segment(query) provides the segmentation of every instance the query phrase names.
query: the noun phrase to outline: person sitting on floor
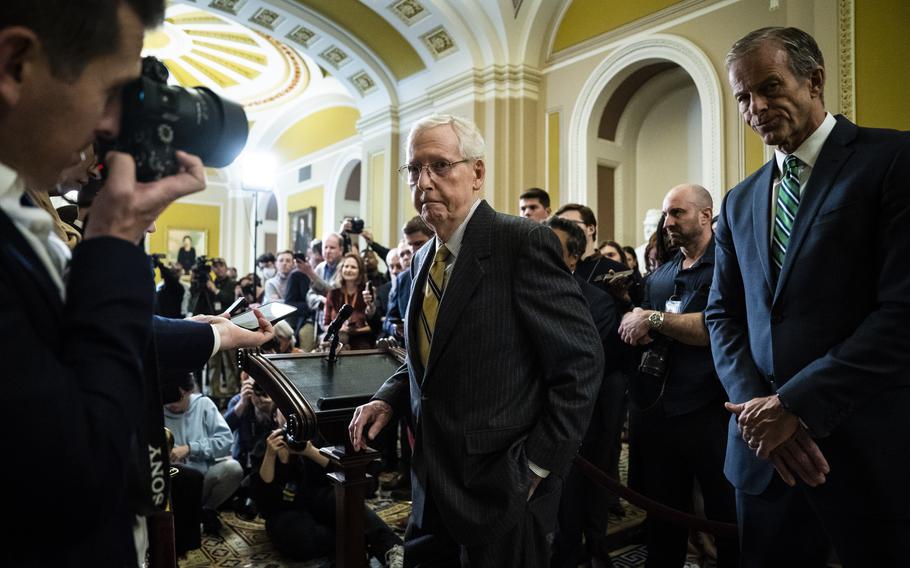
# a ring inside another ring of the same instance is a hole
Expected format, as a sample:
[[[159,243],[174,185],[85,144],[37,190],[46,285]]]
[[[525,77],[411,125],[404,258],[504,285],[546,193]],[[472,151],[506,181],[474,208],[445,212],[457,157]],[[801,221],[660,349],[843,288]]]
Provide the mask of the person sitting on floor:
[[[266,521],[266,531],[274,547],[282,554],[296,561],[302,561],[333,555],[335,548],[335,498],[334,489],[327,479],[325,469],[330,463],[310,441],[302,451],[292,450],[284,437],[283,427],[287,421],[278,409],[275,417],[281,427],[273,431],[255,454],[261,456],[260,465],[251,478],[253,491],[260,514]],[[364,536],[367,552],[385,566],[400,566],[403,559],[402,541],[371,509],[364,505]]]
[[[230,457],[233,436],[230,429],[214,402],[209,398],[195,392],[195,382],[192,374],[188,374],[182,384],[178,385],[180,397],[176,402],[164,405],[164,425],[174,434],[174,444],[170,458],[171,463],[180,463],[204,473],[203,495],[201,504],[203,529],[207,534],[219,534],[221,525],[216,509],[230,498],[239,487],[243,477],[243,470],[240,463]]]

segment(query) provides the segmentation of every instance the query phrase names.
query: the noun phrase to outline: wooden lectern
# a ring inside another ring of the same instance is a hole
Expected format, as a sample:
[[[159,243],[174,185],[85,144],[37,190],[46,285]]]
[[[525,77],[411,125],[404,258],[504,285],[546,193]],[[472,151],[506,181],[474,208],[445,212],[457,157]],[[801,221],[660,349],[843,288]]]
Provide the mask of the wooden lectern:
[[[240,350],[240,365],[270,396],[287,419],[287,436],[289,445],[300,450],[318,434],[333,445],[319,449],[336,467],[337,471],[328,474],[334,484],[336,499],[336,563],[339,568],[360,568],[367,566],[363,538],[363,509],[367,483],[366,471],[368,464],[379,457],[378,452],[371,450],[354,453],[349,438],[348,429],[355,407],[368,401],[383,382],[398,369],[400,358],[388,350],[341,351],[334,362],[321,353],[279,355],[262,353],[258,350]]]

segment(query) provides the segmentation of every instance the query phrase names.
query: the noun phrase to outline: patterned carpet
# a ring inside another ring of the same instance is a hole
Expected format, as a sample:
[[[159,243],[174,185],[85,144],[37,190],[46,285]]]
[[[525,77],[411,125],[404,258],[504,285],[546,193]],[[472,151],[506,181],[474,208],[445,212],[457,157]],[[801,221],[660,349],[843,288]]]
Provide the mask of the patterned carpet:
[[[221,517],[223,525],[219,536],[203,536],[201,549],[190,552],[185,559],[179,559],[179,568],[321,568],[329,565],[326,558],[307,562],[292,562],[283,558],[270,546],[261,517],[252,522],[241,520],[232,512],[222,512]],[[622,500],[626,513],[624,517],[611,516],[607,532],[610,537],[619,538],[619,548],[610,553],[615,568],[639,568],[645,566],[646,552],[644,545],[623,543],[623,533],[635,533],[637,528],[647,518],[644,511]],[[385,496],[367,502],[387,524],[403,537],[411,507],[410,501],[395,501]],[[624,444],[620,465],[620,475],[623,482],[627,482],[627,449]],[[684,568],[710,568],[710,563],[700,563],[691,556]],[[373,566],[379,566],[374,560]]]
[[[327,559],[304,562],[294,562],[286,559],[273,549],[266,534],[264,521],[259,517],[251,522],[240,519],[232,512],[223,512],[220,514],[223,525],[219,536],[203,536],[201,549],[190,551],[185,559],[179,559],[179,568],[201,568],[205,567],[230,568],[316,568],[328,565]],[[368,505],[391,527],[403,537],[410,512],[410,502],[397,502],[387,498],[379,498],[368,501]]]

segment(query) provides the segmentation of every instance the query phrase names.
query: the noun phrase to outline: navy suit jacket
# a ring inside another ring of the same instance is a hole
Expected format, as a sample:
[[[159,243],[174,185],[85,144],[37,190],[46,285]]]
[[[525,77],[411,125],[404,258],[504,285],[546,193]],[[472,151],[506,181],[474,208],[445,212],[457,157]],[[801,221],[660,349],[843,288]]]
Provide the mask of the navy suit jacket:
[[[435,252],[435,238],[415,255],[410,270],[413,281],[405,328],[408,362],[380,388],[375,398],[386,401],[399,413],[411,411],[414,422],[415,445],[412,466],[413,521],[421,526],[427,489],[456,542],[469,545],[492,541],[514,526],[525,512],[530,479],[529,460],[558,477],[567,471],[586,430],[603,374],[603,349],[583,296],[564,264],[558,239],[549,228],[524,219],[497,213],[484,202],[479,205],[466,227],[461,248],[444,291],[426,369],[418,356],[416,332],[428,270]],[[553,519],[558,505],[558,489],[548,496],[543,483],[531,503],[552,505]]]
[[[140,248],[117,238],[100,238],[87,240],[74,249],[64,305],[43,264],[9,218],[0,210],[0,342],[5,378],[4,426],[0,431],[0,445],[18,459],[9,461],[0,474],[0,483],[5,489],[5,511],[15,520],[0,539],[0,565],[82,566],[88,557],[98,566],[137,564],[132,535],[133,517],[126,493],[128,463],[144,408],[142,362],[152,324],[154,287],[149,260]],[[52,545],[48,544],[48,518],[55,526],[67,529],[55,532]],[[28,559],[14,557],[21,552]]]
[[[706,315],[717,372],[731,400],[738,403],[777,392],[783,402],[805,423],[832,467],[827,486],[872,485],[869,507],[905,518],[910,514],[910,498],[906,476],[910,451],[910,424],[904,416],[910,402],[910,269],[910,134],[896,131],[861,128],[838,115],[837,124],[824,145],[802,195],[780,281],[774,283],[770,263],[770,195],[776,164],[771,161],[728,193],[721,208],[716,233],[716,269]],[[731,418],[725,472],[734,485],[748,494],[762,493],[773,475],[772,466],[747,448]]]
[[[0,564],[82,566],[88,557],[97,566],[136,564],[132,527],[135,514],[126,492],[135,436],[145,416],[143,365],[153,324],[154,286],[149,259],[140,248],[118,238],[98,238],[83,242],[73,251],[65,305],[44,266],[9,218],[0,210],[0,343],[8,393],[4,410],[6,425],[0,435],[1,446],[26,457],[18,465],[2,468],[0,484],[8,489],[4,506],[17,521],[0,539]],[[213,332],[208,324],[154,317],[160,369],[188,371],[202,367],[213,348]],[[47,545],[49,515],[65,530],[56,535],[53,546]],[[14,558],[17,553],[27,554],[27,560]]]
[[[405,270],[398,274],[392,285],[387,302],[388,310],[386,315],[386,319],[383,323],[383,329],[389,337],[396,337],[392,326],[394,320],[400,319],[404,321],[410,295],[412,276],[410,270]]]

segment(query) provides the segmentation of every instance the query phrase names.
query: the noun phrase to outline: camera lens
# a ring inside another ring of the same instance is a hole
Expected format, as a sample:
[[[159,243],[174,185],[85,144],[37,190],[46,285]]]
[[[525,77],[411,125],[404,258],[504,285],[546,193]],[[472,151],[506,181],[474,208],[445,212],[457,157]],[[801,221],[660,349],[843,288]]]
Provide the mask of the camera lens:
[[[186,88],[166,84],[168,71],[161,62],[149,56],[143,60],[143,75],[125,87],[123,95],[123,108],[121,133],[115,147],[131,154],[135,158],[138,180],[149,181],[177,173],[179,166],[174,153],[178,149],[198,156],[207,167],[226,167],[239,155],[246,143],[248,135],[248,120],[241,105],[222,98],[206,87]]]

